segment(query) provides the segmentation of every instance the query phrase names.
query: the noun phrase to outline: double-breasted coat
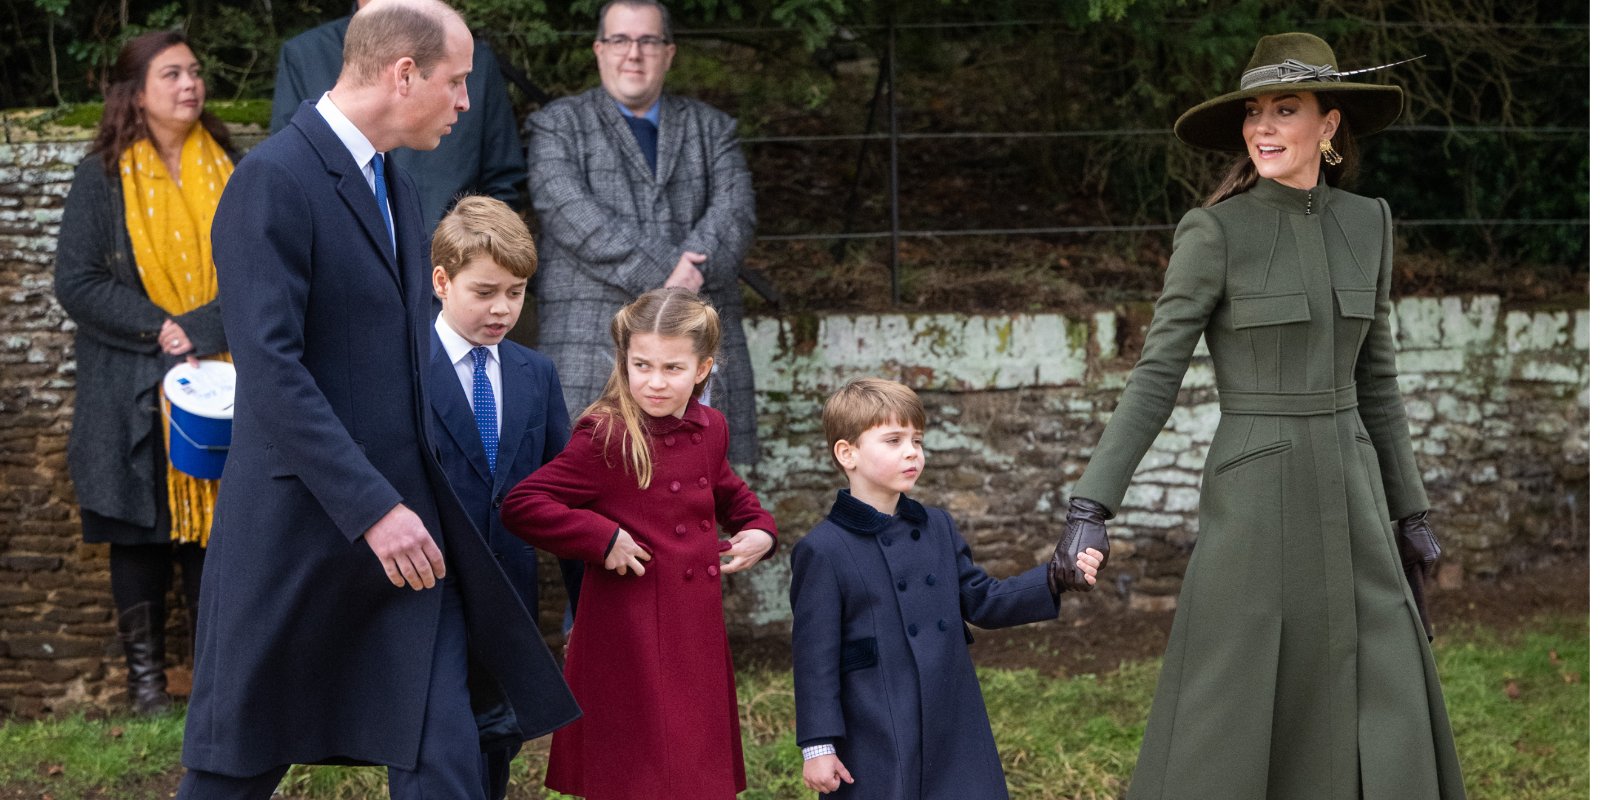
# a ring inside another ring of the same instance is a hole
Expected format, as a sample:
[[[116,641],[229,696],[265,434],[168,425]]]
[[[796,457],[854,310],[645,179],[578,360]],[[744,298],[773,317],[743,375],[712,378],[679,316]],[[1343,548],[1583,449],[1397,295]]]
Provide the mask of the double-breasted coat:
[[[1207,339],[1219,389],[1221,417],[1203,472],[1198,541],[1191,557],[1129,797],[1304,800],[1410,800],[1465,797],[1457,757],[1429,645],[1404,578],[1390,521],[1428,508],[1398,390],[1390,320],[1392,225],[1388,205],[1320,184],[1308,192],[1263,179],[1248,192],[1184,216],[1142,356],[1074,494],[1117,510],[1136,466],[1167,419],[1199,336]]]
[[[188,768],[247,777],[290,763],[364,763],[416,768],[445,586],[419,591],[392,586],[362,535],[401,502],[417,514],[444,554],[448,579],[460,589],[472,666],[473,706],[483,733],[525,741],[578,716],[552,656],[475,526],[455,498],[431,447],[426,383],[420,377],[430,355],[432,311],[428,261],[416,190],[402,169],[389,171],[395,243],[392,247],[374,195],[350,152],[309,101],[289,124],[242,159],[223,196],[213,230],[224,321],[238,373],[232,444],[220,485],[202,590],[195,677],[185,728],[183,762]]]
[[[902,497],[895,516],[884,515],[842,490],[827,518],[795,545],[792,556],[793,653],[798,744],[832,743],[855,783],[842,785],[830,797],[881,800],[993,800],[1007,797],[1006,783],[968,647],[971,639],[965,623],[995,629],[1055,618],[1060,610],[1042,566],[1004,580],[992,578],[973,562],[971,552],[947,512]]]
[[[591,800],[670,798],[677,800],[727,800],[746,787],[731,658],[723,616],[719,532],[759,529],[776,534],[775,521],[727,463],[728,428],[721,414],[691,399],[683,417],[645,418],[655,465],[651,485],[641,491],[632,470],[624,470],[623,431],[619,422],[608,444],[602,422],[592,416],[579,421],[567,449],[508,493],[502,508],[503,521],[511,532],[561,557],[582,559],[587,563],[564,672],[585,716],[553,737],[546,786]],[[602,568],[604,556],[619,526],[652,554],[643,575],[622,575]]]
[[[556,363],[573,417],[600,395],[612,370],[613,350],[607,332],[614,313],[642,293],[662,286],[685,251],[705,253],[703,293],[719,312],[723,336],[716,372],[710,378],[711,404],[724,413],[731,430],[730,458],[736,463],[754,463],[758,457],[753,374],[742,324],[743,308],[738,272],[756,231],[755,196],[733,118],[701,102],[673,95],[661,96],[657,167],[652,172],[616,103],[602,86],[549,104],[529,117],[529,190],[539,221],[540,268],[534,279],[538,301],[539,347]]]
[[[54,275],[57,299],[76,325],[74,340],[77,388],[68,448],[68,465],[81,509],[124,524],[84,531],[87,538],[125,545],[170,542],[165,485],[165,455],[159,407],[159,386],[166,371],[179,360],[162,354],[156,334],[170,315],[194,344],[196,355],[205,356],[227,351],[220,301],[216,300],[174,317],[153,303],[144,290],[126,228],[124,201],[118,175],[108,175],[99,154],[91,154],[78,166],[63,211]]]

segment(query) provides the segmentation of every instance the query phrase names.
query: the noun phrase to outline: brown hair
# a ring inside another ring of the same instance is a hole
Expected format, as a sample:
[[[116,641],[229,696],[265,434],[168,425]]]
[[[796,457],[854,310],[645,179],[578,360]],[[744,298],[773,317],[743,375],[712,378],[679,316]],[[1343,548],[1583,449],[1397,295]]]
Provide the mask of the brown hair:
[[[112,67],[104,90],[105,102],[104,109],[90,153],[100,155],[108,175],[115,175],[121,154],[140,139],[149,138],[150,134],[143,112],[138,106],[138,97],[145,87],[151,62],[168,48],[190,44],[184,33],[174,30],[148,32],[127,41],[122,47]],[[231,138],[225,124],[202,107],[199,121],[224,150],[232,152]]]
[[[857,378],[849,382],[826,401],[822,416],[822,425],[828,448],[836,467],[843,471],[843,467],[834,453],[834,445],[842,440],[856,445],[863,432],[880,425],[897,423],[909,426],[918,431],[926,430],[926,416],[923,404],[913,390],[898,382],[874,378]]]
[[[688,337],[700,361],[715,358],[720,346],[721,324],[716,310],[692,291],[682,288],[660,288],[645,293],[617,312],[611,323],[611,334],[615,344],[614,367],[600,398],[583,411],[583,416],[596,415],[602,418],[607,452],[617,421],[624,428],[625,472],[631,464],[641,490],[649,487],[653,472],[649,440],[644,434],[644,413],[629,391],[628,361],[630,344],[634,336],[651,334],[662,337]],[[694,395],[699,396],[710,377],[709,371],[707,377],[694,386]]]
[[[404,57],[411,57],[424,79],[430,79],[433,70],[446,55],[445,21],[448,15],[460,16],[453,8],[437,0],[390,0],[386,2],[370,4],[352,16],[344,41],[342,79],[348,72],[356,85],[368,86],[378,79],[384,68]]]
[[[673,39],[671,19],[669,10],[662,4],[656,0],[610,0],[600,7],[597,16],[597,28],[596,41],[604,39],[606,35],[604,26],[606,15],[612,7],[619,5],[634,8],[654,8],[658,10],[660,16],[662,29],[662,38],[670,43]]]
[[[1343,120],[1331,139],[1332,148],[1344,158],[1339,165],[1321,164],[1321,174],[1328,186],[1337,188],[1342,184],[1349,186],[1354,182],[1359,162],[1359,154],[1353,129],[1348,120]],[[1253,163],[1247,155],[1230,165],[1217,186],[1201,205],[1211,207],[1233,196],[1247,191],[1256,184],[1259,178]],[[1340,108],[1332,94],[1312,92],[1321,114],[1325,116],[1329,112]]]
[[[470,195],[460,199],[451,211],[441,219],[433,235],[431,255],[433,265],[443,268],[451,280],[476,256],[484,255],[517,278],[525,280],[531,277],[537,269],[537,256],[535,244],[524,221],[502,201],[487,196]]]

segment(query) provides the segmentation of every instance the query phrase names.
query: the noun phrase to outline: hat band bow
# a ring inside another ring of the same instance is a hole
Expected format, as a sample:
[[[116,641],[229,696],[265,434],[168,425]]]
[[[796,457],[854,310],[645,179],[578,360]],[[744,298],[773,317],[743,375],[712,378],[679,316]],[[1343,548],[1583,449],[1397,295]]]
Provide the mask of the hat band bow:
[[[1244,90],[1268,83],[1291,83],[1311,80],[1322,81],[1339,81],[1341,74],[1331,65],[1313,65],[1290,58],[1279,64],[1255,68],[1244,73],[1240,80],[1240,89]]]

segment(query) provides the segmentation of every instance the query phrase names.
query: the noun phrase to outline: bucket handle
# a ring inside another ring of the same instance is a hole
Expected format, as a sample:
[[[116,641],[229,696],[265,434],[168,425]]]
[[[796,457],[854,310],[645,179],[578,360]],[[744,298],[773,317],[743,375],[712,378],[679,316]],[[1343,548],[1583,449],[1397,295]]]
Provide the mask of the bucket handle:
[[[167,404],[163,403],[161,409],[163,418],[168,422],[172,430],[176,431],[188,444],[197,449],[214,452],[225,452],[230,449],[230,445],[207,445],[198,443],[188,435],[170,414]]]

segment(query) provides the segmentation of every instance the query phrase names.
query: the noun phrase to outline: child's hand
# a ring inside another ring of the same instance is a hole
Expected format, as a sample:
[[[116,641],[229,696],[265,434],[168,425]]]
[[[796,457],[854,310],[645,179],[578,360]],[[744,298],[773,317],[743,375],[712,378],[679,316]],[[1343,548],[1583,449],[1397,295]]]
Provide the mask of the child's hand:
[[[1097,570],[1104,560],[1104,556],[1098,549],[1089,548],[1080,553],[1076,563],[1079,569],[1083,574],[1086,582],[1092,587],[1096,582]]]
[[[645,568],[641,562],[651,560],[651,555],[645,548],[638,544],[626,530],[619,528],[617,536],[605,558],[603,568],[614,571],[619,575],[626,575],[629,570],[640,576],[644,574]]]
[[[828,754],[804,761],[803,779],[805,786],[810,790],[825,794],[837,790],[842,783],[854,784],[853,778],[836,755]]]
[[[747,529],[739,532],[726,543],[724,553],[731,558],[723,562],[722,573],[739,572],[757,563],[772,547],[775,541],[770,533],[756,529]]]

